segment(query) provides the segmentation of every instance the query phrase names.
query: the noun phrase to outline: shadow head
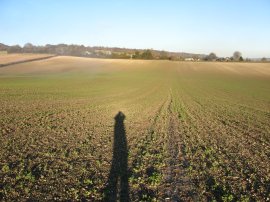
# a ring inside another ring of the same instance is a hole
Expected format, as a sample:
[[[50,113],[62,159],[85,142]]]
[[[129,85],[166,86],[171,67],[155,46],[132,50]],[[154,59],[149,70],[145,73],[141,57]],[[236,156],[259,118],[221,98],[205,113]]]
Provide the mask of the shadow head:
[[[126,116],[125,116],[123,112],[119,111],[115,117],[113,118],[117,121],[119,121],[123,122]]]

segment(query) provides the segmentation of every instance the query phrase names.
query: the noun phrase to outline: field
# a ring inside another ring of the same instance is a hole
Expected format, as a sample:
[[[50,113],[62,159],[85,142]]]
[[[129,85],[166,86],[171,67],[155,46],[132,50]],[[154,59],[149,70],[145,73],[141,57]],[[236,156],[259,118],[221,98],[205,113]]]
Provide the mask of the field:
[[[48,200],[124,201],[270,201],[270,63],[236,63],[190,62],[92,59],[73,57],[55,57],[50,59],[8,66],[0,69],[0,199],[5,201]]]

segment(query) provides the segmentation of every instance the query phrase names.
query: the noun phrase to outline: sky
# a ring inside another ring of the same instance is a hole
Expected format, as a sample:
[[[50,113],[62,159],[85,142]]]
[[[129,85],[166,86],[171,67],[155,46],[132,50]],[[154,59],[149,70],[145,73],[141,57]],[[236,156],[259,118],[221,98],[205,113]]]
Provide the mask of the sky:
[[[270,57],[270,0],[175,0],[0,0],[0,43],[11,45],[18,44],[22,46],[29,42],[36,45],[55,44],[63,43],[70,44],[82,44],[88,46],[122,47],[129,48],[149,48],[179,52],[201,53],[206,54],[213,52],[220,56],[231,56],[236,49],[241,52],[244,57]]]

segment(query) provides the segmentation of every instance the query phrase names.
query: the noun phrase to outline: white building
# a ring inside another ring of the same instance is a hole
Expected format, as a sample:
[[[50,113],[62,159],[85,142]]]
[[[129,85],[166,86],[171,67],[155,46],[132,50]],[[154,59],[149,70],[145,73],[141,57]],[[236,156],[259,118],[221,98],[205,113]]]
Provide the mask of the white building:
[[[185,58],[185,61],[194,61],[194,58]]]

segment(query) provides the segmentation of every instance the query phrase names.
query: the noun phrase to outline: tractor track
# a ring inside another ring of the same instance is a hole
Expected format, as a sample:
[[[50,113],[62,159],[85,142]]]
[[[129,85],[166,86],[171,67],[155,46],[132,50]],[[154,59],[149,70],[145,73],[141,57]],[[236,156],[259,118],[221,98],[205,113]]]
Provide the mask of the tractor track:
[[[164,183],[163,187],[165,196],[164,197],[166,201],[192,201],[196,200],[196,194],[194,190],[194,186],[188,174],[187,168],[189,163],[185,155],[185,145],[183,141],[183,136],[179,128],[179,120],[176,114],[172,109],[173,102],[172,98],[172,94],[170,94],[169,98],[169,103],[167,107],[167,131],[166,142],[167,140],[166,149],[167,154],[166,163],[166,167],[163,174],[164,176]]]

